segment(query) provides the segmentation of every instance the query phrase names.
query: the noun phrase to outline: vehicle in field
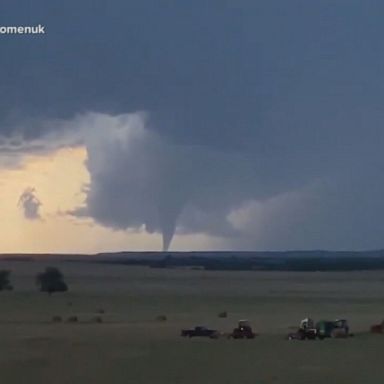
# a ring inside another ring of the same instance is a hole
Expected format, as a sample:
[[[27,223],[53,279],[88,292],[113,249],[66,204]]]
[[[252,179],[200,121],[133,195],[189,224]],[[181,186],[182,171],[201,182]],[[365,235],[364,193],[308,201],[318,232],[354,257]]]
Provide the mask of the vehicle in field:
[[[316,330],[304,331],[300,329],[299,329],[295,332],[290,333],[287,335],[287,339],[290,340],[315,340],[316,338]]]
[[[189,329],[185,329],[181,330],[181,336],[184,337],[190,337],[188,338],[195,337],[201,337],[218,338],[220,333],[216,330],[210,329],[204,326],[196,326],[195,328]]]
[[[229,336],[235,339],[251,339],[255,338],[256,334],[257,333],[254,333],[250,324],[248,320],[240,320],[237,327],[233,329],[232,333]]]
[[[287,338],[290,340],[312,340],[316,339],[317,333],[317,331],[314,325],[314,321],[310,318],[304,318],[300,323],[300,325],[296,332],[290,333]]]
[[[287,338],[290,340],[307,340],[305,339],[313,340],[317,338],[321,340],[328,338],[345,338],[353,335],[349,334],[349,326],[347,320],[343,319],[329,320],[321,320],[317,322],[315,327],[313,320],[308,318],[302,320],[299,327],[297,331],[289,334]]]
[[[329,338],[343,338],[349,336],[349,326],[347,320],[343,319],[338,319],[333,321],[326,320],[322,320],[317,323],[316,326],[317,337],[320,339]]]
[[[384,319],[382,322],[377,324],[373,324],[370,328],[370,331],[371,333],[382,334],[384,329]]]

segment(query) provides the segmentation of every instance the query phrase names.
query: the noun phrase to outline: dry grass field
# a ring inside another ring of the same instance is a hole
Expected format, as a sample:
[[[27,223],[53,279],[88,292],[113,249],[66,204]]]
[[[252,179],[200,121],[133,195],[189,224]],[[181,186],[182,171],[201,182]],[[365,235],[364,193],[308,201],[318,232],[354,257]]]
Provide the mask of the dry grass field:
[[[384,272],[315,273],[243,272],[213,272],[190,270],[167,270],[85,263],[10,262],[1,261],[0,269],[12,269],[13,292],[0,292],[0,363],[1,383],[14,384],[61,383],[185,384],[255,384],[259,383],[304,384],[331,383],[344,384],[381,382],[384,377],[383,353],[384,337],[367,333],[370,324],[380,322],[384,316]],[[307,315],[316,319],[345,317],[350,320],[351,330],[356,334],[354,338],[317,341],[288,341],[283,337]],[[199,339],[184,339],[179,336],[180,328],[205,325],[229,332],[241,318],[248,318],[259,335],[255,340]],[[37,291],[34,281],[35,275],[48,265],[57,266],[63,271],[71,291],[50,296]],[[51,323],[52,316],[61,316],[64,320],[71,316],[78,316],[79,323]],[[220,311],[228,311],[228,318],[218,318]],[[167,321],[155,320],[160,315],[166,315]],[[102,323],[94,323],[95,316],[102,317]]]

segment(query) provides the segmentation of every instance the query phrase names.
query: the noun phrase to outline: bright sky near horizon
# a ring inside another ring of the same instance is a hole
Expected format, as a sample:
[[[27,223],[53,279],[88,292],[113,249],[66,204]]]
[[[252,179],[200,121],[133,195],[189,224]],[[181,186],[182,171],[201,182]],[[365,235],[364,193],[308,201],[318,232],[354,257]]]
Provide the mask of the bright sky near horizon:
[[[2,211],[0,253],[94,253],[106,251],[137,250],[151,250],[158,251],[161,247],[161,234],[148,234],[144,229],[130,230],[113,230],[102,226],[86,218],[77,218],[71,215],[71,211],[84,204],[85,196],[84,188],[89,182],[89,174],[84,164],[87,156],[86,150],[82,145],[74,148],[65,148],[54,150],[47,154],[31,155],[25,156],[17,167],[13,167],[9,169],[0,169],[0,211]],[[20,195],[28,188],[33,188],[35,196],[41,203],[39,210],[40,218],[32,220],[27,219],[19,202]],[[204,242],[208,250],[210,244],[208,237],[201,235],[190,236],[184,235],[175,237],[175,248],[188,250],[193,248],[194,242],[198,241],[204,249]]]

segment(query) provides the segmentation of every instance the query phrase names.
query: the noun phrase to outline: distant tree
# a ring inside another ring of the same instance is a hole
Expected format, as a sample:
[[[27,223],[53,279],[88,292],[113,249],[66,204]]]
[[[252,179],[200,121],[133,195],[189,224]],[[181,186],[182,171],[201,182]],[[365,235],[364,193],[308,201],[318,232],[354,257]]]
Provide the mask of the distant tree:
[[[42,292],[46,292],[49,294],[56,292],[63,292],[68,290],[67,284],[64,281],[63,275],[60,270],[54,267],[47,267],[44,272],[39,273],[36,278],[36,282]]]
[[[11,272],[7,270],[0,270],[0,291],[5,290],[12,290],[13,288],[11,284],[10,283],[10,276]]]

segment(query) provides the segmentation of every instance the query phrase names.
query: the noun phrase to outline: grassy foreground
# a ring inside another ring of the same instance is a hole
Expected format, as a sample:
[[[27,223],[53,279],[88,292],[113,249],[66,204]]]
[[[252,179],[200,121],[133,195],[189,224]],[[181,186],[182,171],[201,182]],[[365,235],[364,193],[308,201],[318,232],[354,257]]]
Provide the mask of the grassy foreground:
[[[60,383],[205,384],[228,383],[232,384],[279,383],[285,384],[348,383],[378,383],[384,376],[381,352],[384,346],[384,336],[367,334],[369,325],[381,321],[384,316],[384,272],[313,273],[261,272],[213,272],[189,270],[167,270],[84,263],[60,263],[52,264],[62,269],[71,291],[50,296],[36,291],[34,280],[36,274],[52,263],[38,262],[4,262],[0,262],[0,269],[12,269],[15,291],[0,293],[0,365],[1,383]],[[346,340],[290,342],[283,338],[304,317],[309,315],[316,320],[323,318],[348,318],[356,337]],[[179,337],[180,328],[202,324],[229,332],[241,318],[248,318],[260,336],[253,340],[186,340]],[[75,315],[80,319],[78,324],[52,323],[51,318],[56,315],[65,318]],[[92,322],[95,316],[101,316],[104,323],[98,324]],[[223,319],[216,315],[222,311],[228,311],[228,317]],[[160,322],[155,319],[160,315],[167,316],[168,321]],[[105,314],[97,313],[102,308]]]

